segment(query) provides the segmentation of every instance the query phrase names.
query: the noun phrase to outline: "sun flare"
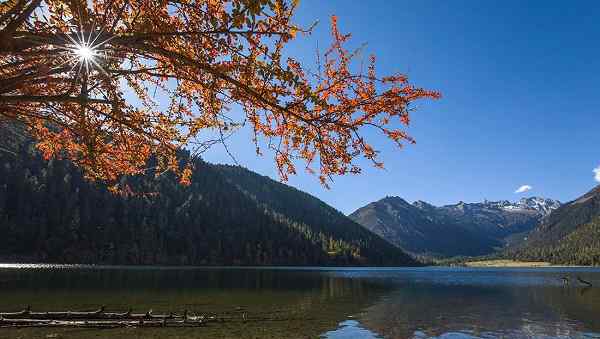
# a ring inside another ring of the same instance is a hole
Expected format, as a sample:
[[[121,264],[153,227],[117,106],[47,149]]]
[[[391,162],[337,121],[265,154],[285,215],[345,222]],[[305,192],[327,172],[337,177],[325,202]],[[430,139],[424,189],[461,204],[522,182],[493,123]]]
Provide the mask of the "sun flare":
[[[89,73],[95,70],[105,74],[106,73],[102,66],[103,61],[110,57],[106,54],[106,44],[112,39],[99,40],[102,31],[96,31],[92,28],[91,33],[75,32],[65,35],[65,44],[61,47],[62,51],[61,54],[65,59],[64,63],[73,65],[72,70],[76,70],[78,75],[81,73]]]
[[[89,61],[93,58],[94,54],[94,52],[90,47],[83,45],[84,46],[79,46],[79,47],[75,49],[75,52],[81,60]]]

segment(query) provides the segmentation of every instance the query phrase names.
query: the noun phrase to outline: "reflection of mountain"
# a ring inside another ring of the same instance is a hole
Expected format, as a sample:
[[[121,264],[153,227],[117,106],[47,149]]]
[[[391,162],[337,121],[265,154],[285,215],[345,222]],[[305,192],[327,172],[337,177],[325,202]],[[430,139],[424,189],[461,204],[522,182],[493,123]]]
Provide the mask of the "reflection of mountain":
[[[105,305],[110,310],[126,310],[131,306],[135,311],[144,312],[151,308],[156,312],[181,312],[184,308],[194,313],[215,312],[238,318],[232,321],[211,325],[200,329],[165,329],[157,334],[157,338],[169,337],[185,339],[201,338],[289,338],[294,339],[317,338],[321,334],[337,328],[338,323],[347,319],[349,315],[358,314],[389,290],[382,284],[361,279],[354,279],[323,272],[274,269],[163,269],[146,268],[132,269],[14,269],[8,270],[0,268],[0,301],[0,312],[17,310],[27,305],[38,311],[66,309],[75,310],[95,309],[100,305]],[[46,334],[59,333],[61,338],[81,338],[80,329],[62,330],[53,329],[47,333],[37,329],[12,330],[2,329],[0,338],[45,338]],[[94,332],[94,338],[110,339],[147,338],[149,332],[145,329],[119,329]],[[247,317],[253,321],[241,322],[243,312],[247,312]]]
[[[406,285],[367,310],[361,320],[369,328],[387,338],[417,338],[441,335],[445,333],[456,332],[468,333],[473,336],[523,338],[537,338],[545,336],[580,337],[586,331],[600,332],[600,289],[565,288],[557,286],[484,286],[442,285],[432,284]]]
[[[599,286],[600,272],[579,270],[568,272],[552,270],[475,270],[434,268],[404,269],[293,270],[285,269],[82,269],[8,270],[0,268],[0,281],[4,281],[4,288],[0,289],[0,311],[10,310],[30,304],[36,310],[69,309],[92,309],[104,303],[109,309],[126,309],[133,306],[136,311],[146,311],[151,308],[158,312],[181,311],[184,307],[193,312],[228,312],[241,318],[240,309],[250,316],[263,316],[271,320],[215,324],[202,329],[201,336],[208,338],[313,338],[335,329],[352,315],[362,326],[387,338],[412,338],[417,331],[424,335],[438,335],[454,331],[469,331],[473,334],[487,334],[491,337],[518,338],[541,338],[542,334],[577,338],[583,332],[600,334],[600,289],[596,287],[587,290],[577,287],[563,287],[559,278],[564,275],[579,276]],[[97,332],[97,338],[112,339],[145,338],[144,329],[123,329]],[[34,331],[8,332],[2,331],[0,336],[33,338],[46,337]],[[173,329],[173,337],[185,339],[198,338],[198,330]],[[61,337],[78,339],[77,332],[61,332]]]

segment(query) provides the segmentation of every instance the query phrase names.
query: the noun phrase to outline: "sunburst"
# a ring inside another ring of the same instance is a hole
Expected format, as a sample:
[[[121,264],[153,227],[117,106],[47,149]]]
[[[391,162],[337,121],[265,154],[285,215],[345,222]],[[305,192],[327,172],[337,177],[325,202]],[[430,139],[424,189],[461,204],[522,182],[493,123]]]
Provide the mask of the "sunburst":
[[[77,69],[78,76],[82,72],[88,74],[95,70],[107,74],[101,64],[100,60],[108,58],[106,51],[106,45],[112,38],[100,40],[103,30],[96,31],[93,27],[87,35],[81,30],[70,34],[65,34],[66,42],[61,48],[63,51],[62,55],[66,58],[63,64],[72,64],[71,70]]]

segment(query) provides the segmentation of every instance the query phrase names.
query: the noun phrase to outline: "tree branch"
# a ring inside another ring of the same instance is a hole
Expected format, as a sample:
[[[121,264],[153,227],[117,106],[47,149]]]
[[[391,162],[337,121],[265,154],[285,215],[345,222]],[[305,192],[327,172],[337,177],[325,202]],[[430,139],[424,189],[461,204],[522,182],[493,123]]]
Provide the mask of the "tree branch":
[[[68,96],[64,95],[46,96],[24,95],[16,95],[12,96],[6,95],[0,95],[0,103],[28,102],[36,103],[55,102],[70,102],[84,104],[88,103],[107,104],[113,104],[113,102],[108,100],[100,99],[89,98],[82,96]]]

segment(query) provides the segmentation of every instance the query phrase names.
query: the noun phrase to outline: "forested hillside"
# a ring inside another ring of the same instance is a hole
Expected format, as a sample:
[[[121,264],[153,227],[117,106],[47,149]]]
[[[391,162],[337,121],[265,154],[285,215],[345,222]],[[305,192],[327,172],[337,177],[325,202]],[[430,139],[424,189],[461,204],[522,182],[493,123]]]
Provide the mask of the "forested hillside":
[[[409,256],[314,197],[239,167],[218,166],[196,161],[191,186],[182,186],[168,173],[156,178],[152,175],[124,179],[122,185],[132,189],[119,195],[112,194],[103,185],[86,181],[78,170],[69,163],[61,160],[44,161],[30,143],[21,143],[9,152],[0,152],[0,260],[75,263],[121,264],[231,265],[416,265]]]
[[[515,252],[509,254],[509,257],[521,260],[536,260],[568,265],[600,265],[600,217],[597,217],[588,223],[579,226],[576,230],[555,242],[542,245],[538,245],[521,248]]]
[[[551,214],[537,227],[528,235],[527,239],[517,246],[509,248],[505,253],[506,257],[522,260],[538,260],[561,264],[584,265],[600,265],[600,185],[581,197],[563,206]]]

